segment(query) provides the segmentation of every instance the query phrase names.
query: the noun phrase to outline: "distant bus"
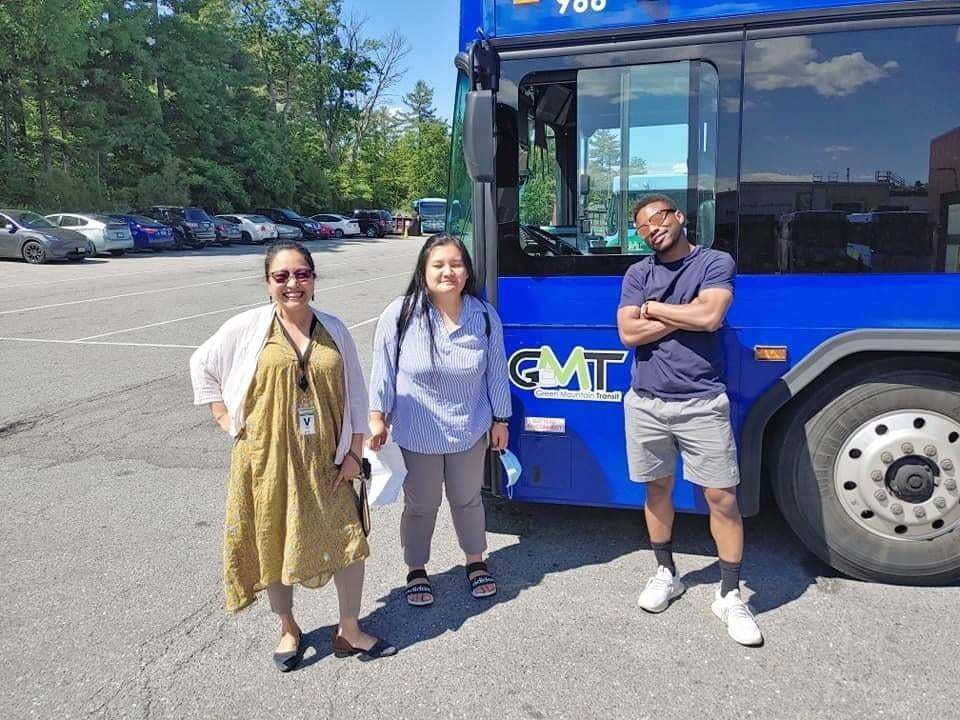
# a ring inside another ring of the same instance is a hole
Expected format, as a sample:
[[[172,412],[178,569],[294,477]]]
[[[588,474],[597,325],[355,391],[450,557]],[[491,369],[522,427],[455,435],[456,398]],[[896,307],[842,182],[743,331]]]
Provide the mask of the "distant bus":
[[[441,232],[445,229],[446,223],[446,215],[447,203],[445,198],[422,198],[413,202],[412,207],[414,214],[420,219],[421,233],[428,234]]]
[[[629,386],[630,351],[620,344],[615,320],[621,280],[629,266],[651,253],[630,219],[637,198],[652,191],[668,194],[683,212],[690,241],[730,253],[737,262],[736,297],[721,334],[742,478],[738,496],[745,516],[758,514],[764,494],[775,498],[787,522],[808,548],[831,566],[858,578],[898,583],[939,584],[960,581],[960,91],[960,1],[761,0],[711,3],[678,0],[461,0],[459,74],[448,198],[450,228],[469,244],[484,292],[503,318],[514,404],[510,441],[525,469],[512,495],[519,500],[630,508],[642,508],[646,491],[627,477],[622,400]],[[702,491],[686,479],[680,463],[673,497],[678,511],[706,512]],[[491,468],[490,489],[501,495],[503,479]]]

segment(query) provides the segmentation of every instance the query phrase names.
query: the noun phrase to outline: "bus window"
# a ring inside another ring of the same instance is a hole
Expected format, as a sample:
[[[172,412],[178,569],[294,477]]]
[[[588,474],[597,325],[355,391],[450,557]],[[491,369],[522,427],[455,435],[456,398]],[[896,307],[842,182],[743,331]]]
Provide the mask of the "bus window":
[[[448,194],[446,206],[446,229],[461,239],[472,254],[474,254],[473,240],[472,195],[472,182],[467,174],[463,156],[462,143],[465,100],[469,87],[467,76],[461,71],[458,76],[456,100],[452,128],[452,137]]]
[[[960,57],[957,25],[810,34],[752,40],[746,43],[739,220],[738,263],[741,273],[919,273],[960,271],[960,237],[949,230],[949,206],[960,189],[960,94],[946,89],[955,86]]]
[[[654,192],[668,194],[688,217],[687,227],[697,245],[714,245],[716,152],[719,81],[714,66],[696,60],[628,67],[585,69],[578,72],[528,77],[520,88],[521,243],[526,253],[536,255],[651,254],[651,250],[634,226],[631,210],[641,196]]]

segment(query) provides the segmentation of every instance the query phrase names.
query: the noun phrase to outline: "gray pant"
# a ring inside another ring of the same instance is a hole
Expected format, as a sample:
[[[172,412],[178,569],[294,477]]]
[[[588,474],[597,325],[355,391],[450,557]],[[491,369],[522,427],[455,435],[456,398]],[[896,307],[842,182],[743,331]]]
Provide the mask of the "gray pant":
[[[406,564],[410,567],[423,567],[429,562],[431,541],[444,486],[459,544],[465,554],[481,554],[486,550],[485,515],[481,497],[484,465],[489,445],[485,434],[470,450],[448,454],[422,454],[402,449],[407,472],[404,482],[404,507],[401,520],[401,539]]]
[[[340,618],[355,618],[359,617],[362,595],[365,566],[364,560],[360,560],[334,573],[333,577],[338,596]],[[293,586],[276,583],[272,583],[266,588],[272,612],[279,615],[291,612],[293,607]]]

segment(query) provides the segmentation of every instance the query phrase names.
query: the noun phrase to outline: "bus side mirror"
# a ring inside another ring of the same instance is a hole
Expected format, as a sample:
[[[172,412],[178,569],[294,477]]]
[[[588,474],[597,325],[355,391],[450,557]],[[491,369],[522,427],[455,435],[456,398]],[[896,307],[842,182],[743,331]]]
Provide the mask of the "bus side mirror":
[[[463,153],[467,173],[474,182],[483,183],[492,183],[495,178],[494,100],[493,90],[474,90],[467,93],[466,98],[463,134]]]
[[[585,196],[590,194],[590,185],[591,183],[589,174],[581,174],[580,176],[579,191],[581,195]]]

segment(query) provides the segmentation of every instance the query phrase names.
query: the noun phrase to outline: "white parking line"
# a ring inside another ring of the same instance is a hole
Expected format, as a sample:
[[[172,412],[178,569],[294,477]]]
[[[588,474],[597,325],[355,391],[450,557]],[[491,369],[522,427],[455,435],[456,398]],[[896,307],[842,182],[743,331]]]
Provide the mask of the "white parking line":
[[[77,345],[146,348],[179,349],[186,349],[195,350],[198,346],[174,344],[119,342],[87,340],[61,340],[9,337],[0,337],[0,341],[44,344]],[[348,331],[370,324],[380,318],[372,318],[347,327]]]
[[[264,304],[263,300],[258,302],[236,306],[182,317],[130,328],[112,331],[65,342],[83,342],[96,339],[165,325],[212,315],[250,308]],[[332,290],[363,284],[407,274],[407,272],[387,275],[338,285],[316,288],[317,292]],[[348,330],[374,322],[379,318],[375,317],[364,321],[356,325],[349,326]]]
[[[375,322],[380,318],[378,316],[347,327],[348,330],[352,330]]]
[[[113,273],[104,273],[97,275],[77,276],[66,278],[8,285],[4,285],[0,290],[9,290],[19,288],[74,282],[118,279],[146,274],[155,274],[159,271],[176,269],[176,260],[170,258],[167,264],[147,270],[124,273],[119,272]],[[317,264],[320,275],[325,268],[343,265],[357,265],[357,259],[350,261]],[[398,258],[408,258],[409,253],[392,255],[377,256],[377,261]],[[235,255],[220,256],[227,258],[242,258],[253,257],[259,260],[261,256],[247,256],[239,254]],[[321,257],[325,257],[324,253],[312,253]]]
[[[92,341],[58,340],[30,338],[4,337],[0,337],[0,341],[32,343],[49,344],[90,345],[106,346],[127,347],[171,348],[178,349],[195,349],[199,346],[169,344],[139,343],[128,343],[108,342]]]
[[[265,304],[265,301],[257,301],[259,302],[236,306],[216,310],[149,324],[103,333],[65,342],[73,342],[77,343],[84,342],[104,337],[136,331],[165,325],[212,315],[238,310],[249,308]]]
[[[195,284],[149,290],[130,293],[125,293],[114,295],[59,303],[0,311],[0,316],[19,313],[88,303],[107,300],[125,298],[178,290],[222,284],[262,277],[258,274],[237,277],[228,279]]]

